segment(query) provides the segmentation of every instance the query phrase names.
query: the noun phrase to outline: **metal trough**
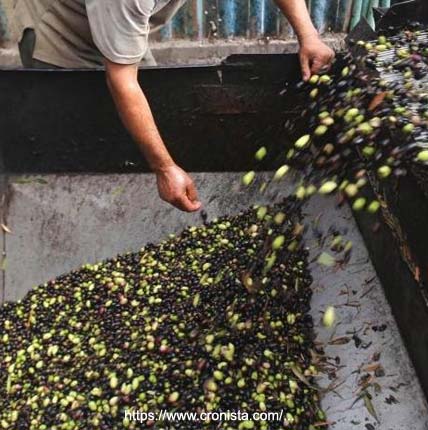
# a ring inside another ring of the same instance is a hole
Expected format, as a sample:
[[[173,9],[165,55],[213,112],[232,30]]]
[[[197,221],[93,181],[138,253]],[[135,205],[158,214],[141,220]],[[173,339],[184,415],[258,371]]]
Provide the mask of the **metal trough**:
[[[4,108],[0,120],[1,139],[0,162],[1,170],[2,220],[11,232],[3,231],[0,245],[3,252],[0,300],[18,300],[33,286],[88,262],[94,262],[126,251],[137,250],[146,242],[157,241],[189,224],[200,223],[199,216],[180,213],[160,201],[156,195],[154,178],[120,124],[107,91],[102,71],[52,71],[0,71],[0,99]],[[428,391],[428,375],[421,362],[428,360],[428,314],[421,284],[415,280],[402,258],[385,222],[377,236],[369,235],[364,218],[358,220],[366,239],[366,248],[348,207],[337,208],[333,198],[316,198],[304,207],[307,222],[327,231],[332,222],[354,242],[355,250],[351,264],[336,273],[313,264],[314,288],[313,311],[319,341],[326,344],[326,353],[344,365],[337,370],[338,386],[325,397],[324,406],[335,429],[363,428],[428,430],[428,410],[420,385]],[[294,136],[287,134],[284,121],[294,122],[297,134],[302,128],[299,99],[280,95],[284,87],[300,79],[297,57],[292,55],[234,56],[217,66],[142,70],[139,78],[152,103],[158,123],[177,162],[193,173],[209,217],[236,212],[252,204],[270,200],[272,194],[261,198],[254,187],[251,192],[240,189],[238,178],[251,163],[254,151],[260,145],[285,147]],[[374,394],[373,402],[379,422],[355,396],[364,367],[378,352],[386,375],[378,379],[383,391]],[[333,337],[346,337],[351,340],[345,344],[332,342],[332,333],[318,325],[321,311],[329,304],[337,305],[340,322]],[[412,199],[403,193],[400,214],[412,213]],[[307,242],[313,259],[320,250],[314,246],[314,232],[309,228]],[[291,183],[271,192],[285,195],[291,191]],[[393,395],[399,403],[392,405],[385,401]],[[418,371],[419,383],[404,343]],[[385,297],[390,298],[395,320]],[[368,256],[368,248],[379,279]],[[331,382],[326,378],[320,384],[327,385]],[[401,338],[396,321],[403,332]],[[421,243],[420,233],[415,243]]]

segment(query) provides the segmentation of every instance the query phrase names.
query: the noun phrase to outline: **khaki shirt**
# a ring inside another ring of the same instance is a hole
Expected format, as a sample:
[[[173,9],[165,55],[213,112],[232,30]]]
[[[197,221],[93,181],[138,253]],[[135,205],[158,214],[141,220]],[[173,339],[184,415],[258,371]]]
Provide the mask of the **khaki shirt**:
[[[171,19],[186,0],[17,0],[12,24],[15,37],[20,40],[25,29],[30,28],[36,32],[36,43],[33,57],[37,60],[65,68],[89,68],[103,66],[103,56],[116,64],[135,64],[142,61],[148,65],[155,64],[147,44],[149,33],[160,28]]]

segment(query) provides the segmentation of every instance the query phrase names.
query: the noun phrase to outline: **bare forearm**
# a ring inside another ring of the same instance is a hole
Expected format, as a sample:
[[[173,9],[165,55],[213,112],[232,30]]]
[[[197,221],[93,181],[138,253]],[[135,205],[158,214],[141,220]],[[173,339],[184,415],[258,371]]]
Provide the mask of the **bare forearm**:
[[[163,142],[156,125],[148,102],[137,80],[137,72],[135,69],[135,75],[122,77],[113,76],[107,73],[107,82],[118,111],[124,125],[131,135],[143,153],[150,166],[155,172],[173,165],[175,165]]]
[[[306,4],[304,0],[274,0],[292,26],[299,40],[301,41],[306,38],[316,36],[318,35],[317,31],[312,23]]]
[[[137,65],[124,65],[113,63],[105,59],[107,83],[123,123],[143,153],[151,168],[156,174],[157,186],[160,197],[181,210],[190,212],[199,210],[201,206],[193,180],[185,171],[175,164],[163,142],[156,125],[148,102],[138,82],[138,72]]]

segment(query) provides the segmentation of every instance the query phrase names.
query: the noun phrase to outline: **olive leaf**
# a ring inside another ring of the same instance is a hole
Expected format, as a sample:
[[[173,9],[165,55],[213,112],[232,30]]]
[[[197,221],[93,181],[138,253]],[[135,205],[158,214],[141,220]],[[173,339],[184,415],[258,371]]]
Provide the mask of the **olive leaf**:
[[[378,423],[380,422],[377,414],[371,399],[370,393],[364,392],[362,396],[364,401],[364,404],[367,410],[370,414],[370,415],[374,417]]]
[[[30,184],[35,183],[43,185],[48,184],[48,182],[47,180],[40,177],[17,177],[19,178],[15,178],[12,182],[18,184]]]

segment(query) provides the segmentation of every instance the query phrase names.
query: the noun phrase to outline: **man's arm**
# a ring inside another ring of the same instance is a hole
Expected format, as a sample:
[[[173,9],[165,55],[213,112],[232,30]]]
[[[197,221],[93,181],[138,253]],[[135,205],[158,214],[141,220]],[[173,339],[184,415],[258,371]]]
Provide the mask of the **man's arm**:
[[[308,80],[312,74],[318,73],[330,65],[334,57],[334,51],[323,43],[318,34],[310,18],[309,13],[304,0],[274,0],[292,26],[298,38],[300,45],[300,50],[299,54],[302,69],[303,79]]]
[[[197,211],[201,207],[194,184],[190,176],[175,164],[164,144],[156,125],[148,102],[138,82],[138,65],[124,65],[114,63],[105,59],[107,83],[117,108],[119,114],[125,126],[135,140],[145,157],[152,170],[156,173],[159,194],[162,199],[185,211]]]

